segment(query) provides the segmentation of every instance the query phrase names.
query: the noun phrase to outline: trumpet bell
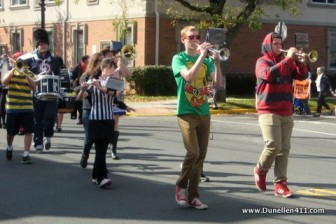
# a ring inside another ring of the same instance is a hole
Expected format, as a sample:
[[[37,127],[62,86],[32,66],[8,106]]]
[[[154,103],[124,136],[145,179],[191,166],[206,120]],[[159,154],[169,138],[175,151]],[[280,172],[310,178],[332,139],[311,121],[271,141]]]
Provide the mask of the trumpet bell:
[[[313,63],[317,61],[318,59],[318,52],[314,50],[313,50],[307,54],[307,57],[309,61]]]
[[[135,48],[131,45],[124,45],[122,48],[120,53],[122,58],[128,61],[132,61],[134,60],[136,56],[136,52]]]
[[[227,48],[223,48],[219,50],[219,56],[220,60],[225,61],[229,59],[230,55],[230,50]]]
[[[214,58],[214,55],[212,54],[218,53],[219,57],[219,58],[221,61],[225,61],[229,59],[230,55],[230,50],[227,48],[223,48],[219,50],[211,48],[212,49],[209,49],[210,54],[209,56],[213,58]]]

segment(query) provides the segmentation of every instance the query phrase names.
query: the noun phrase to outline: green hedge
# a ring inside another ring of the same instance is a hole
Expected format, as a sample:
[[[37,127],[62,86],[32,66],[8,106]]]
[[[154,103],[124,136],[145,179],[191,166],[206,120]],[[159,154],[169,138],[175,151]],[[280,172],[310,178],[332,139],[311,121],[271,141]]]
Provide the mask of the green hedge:
[[[172,96],[176,95],[177,88],[175,80],[172,73],[171,67],[167,66],[163,66],[149,66],[134,68],[132,76],[128,81],[130,82],[130,88],[135,90],[137,94],[147,96]]]
[[[175,96],[177,88],[175,80],[172,74],[171,66],[163,66],[151,66],[139,67],[134,69],[132,77],[128,80],[130,84],[130,88],[136,91],[137,95],[150,96]],[[254,74],[240,73],[233,73],[227,74],[226,81],[227,95],[254,95],[255,91],[255,87],[256,81]]]

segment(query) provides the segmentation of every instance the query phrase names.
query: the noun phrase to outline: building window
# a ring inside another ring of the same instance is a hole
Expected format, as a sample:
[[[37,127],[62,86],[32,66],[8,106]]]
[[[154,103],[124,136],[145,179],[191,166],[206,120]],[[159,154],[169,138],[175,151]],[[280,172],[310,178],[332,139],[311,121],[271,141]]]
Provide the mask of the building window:
[[[10,34],[10,40],[12,48],[12,53],[19,52],[17,51],[22,51],[23,39],[23,29],[21,28],[13,28],[15,29],[11,29]]]
[[[0,10],[3,10],[3,0],[0,0]]]
[[[329,31],[328,32],[328,64],[328,68],[331,69],[336,70],[336,30],[331,30]]]
[[[22,6],[27,6],[27,0],[11,0],[11,7]]]
[[[123,43],[123,45],[131,45],[135,47],[136,41],[136,22],[129,22],[131,23],[127,23],[126,31],[125,31],[124,35],[121,36],[120,33],[120,26],[118,29],[118,33],[120,37],[119,36],[119,41]],[[130,67],[134,67],[135,64],[134,61],[127,60],[123,60],[123,63],[128,66]]]
[[[72,35],[73,53],[72,64],[74,65],[78,64],[81,60],[82,56],[83,56],[86,54],[85,49],[85,47],[87,43],[87,26],[85,25],[80,25],[76,24],[78,25],[72,27],[71,30]]]
[[[8,49],[7,44],[0,44],[0,52],[1,56],[3,54],[8,54]]]
[[[311,0],[312,3],[317,4],[336,4],[336,0]]]

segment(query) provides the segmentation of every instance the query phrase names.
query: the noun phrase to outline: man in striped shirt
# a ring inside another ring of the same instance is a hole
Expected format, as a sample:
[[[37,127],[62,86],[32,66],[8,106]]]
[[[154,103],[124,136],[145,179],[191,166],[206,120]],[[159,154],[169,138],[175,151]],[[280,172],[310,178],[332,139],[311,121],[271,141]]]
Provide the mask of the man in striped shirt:
[[[29,153],[32,141],[32,134],[34,127],[34,115],[33,108],[32,95],[31,91],[36,88],[36,83],[21,72],[13,68],[5,74],[2,80],[3,84],[9,87],[7,97],[6,107],[7,119],[7,139],[6,160],[12,160],[12,156],[13,148],[12,144],[15,136],[19,131],[20,125],[22,125],[25,131],[24,142],[24,151],[22,159],[22,163],[26,164],[30,164],[32,163],[29,156]],[[18,52],[13,55],[13,59],[15,60],[24,53]]]

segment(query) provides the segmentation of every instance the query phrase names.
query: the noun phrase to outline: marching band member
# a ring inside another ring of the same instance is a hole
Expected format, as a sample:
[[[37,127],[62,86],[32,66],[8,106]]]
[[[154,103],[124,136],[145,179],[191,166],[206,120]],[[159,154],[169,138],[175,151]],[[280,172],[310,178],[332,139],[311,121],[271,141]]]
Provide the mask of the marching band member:
[[[214,60],[208,58],[208,50],[213,47],[210,43],[205,42],[199,45],[200,37],[198,29],[193,26],[186,26],[181,31],[181,41],[185,47],[185,51],[178,53],[173,57],[172,64],[173,74],[178,88],[177,95],[177,118],[180,128],[186,152],[180,175],[176,182],[176,190],[175,199],[178,204],[184,206],[188,205],[197,209],[207,209],[209,206],[201,202],[199,198],[199,182],[204,162],[207,152],[210,129],[210,112],[207,95],[208,93],[207,83],[210,78],[213,80],[214,87],[218,87],[222,86],[222,75],[218,53],[214,54]]]
[[[22,125],[25,131],[24,138],[24,150],[22,160],[23,164],[32,164],[29,154],[32,141],[32,135],[34,128],[34,120],[33,103],[31,91],[36,88],[36,83],[25,75],[23,74],[15,68],[13,68],[5,74],[2,78],[2,83],[6,86],[8,86],[8,91],[6,105],[7,120],[6,124],[7,134],[7,139],[6,160],[12,160],[13,147],[12,144],[15,136],[19,131],[20,125]],[[24,53],[18,52],[13,55],[13,59],[15,60]]]
[[[85,82],[81,84],[80,91],[77,98],[82,100],[88,96],[91,100],[91,110],[88,123],[88,137],[95,145],[96,154],[95,157],[92,174],[92,178],[93,182],[97,183],[99,187],[103,188],[112,184],[111,180],[107,177],[106,156],[107,148],[114,130],[113,105],[114,98],[116,95],[116,90],[107,89],[105,85],[109,75],[114,72],[117,67],[116,63],[110,58],[105,58],[102,62],[100,67],[101,71],[101,75],[97,74],[93,77],[91,84]]]
[[[293,194],[289,189],[287,185],[287,175],[288,159],[291,146],[290,142],[294,125],[293,118],[293,79],[303,80],[307,78],[308,74],[307,66],[299,60],[301,58],[295,54],[300,52],[294,47],[290,47],[285,57],[282,52],[282,36],[274,32],[266,35],[262,44],[262,56],[257,59],[256,63],[255,72],[257,80],[256,87],[256,104],[259,117],[259,123],[265,144],[264,148],[254,169],[255,185],[259,191],[266,191],[266,175],[274,162],[274,195],[287,198],[292,196]]]
[[[132,74],[128,67],[122,63],[122,58],[116,58],[116,56],[118,52],[111,49],[110,50],[110,46],[108,46],[102,52],[106,58],[112,58],[117,65],[118,66],[114,73],[111,76],[118,79],[122,79],[131,77]],[[118,160],[119,158],[117,154],[117,145],[119,137],[119,120],[120,116],[124,115],[125,111],[120,108],[116,105],[113,107],[114,113],[115,126],[114,130],[113,135],[111,142],[111,155],[113,159]],[[123,92],[119,92],[117,98],[119,101],[123,102],[124,100],[124,94]]]
[[[88,123],[92,105],[91,104],[91,99],[90,100],[89,97],[83,99],[82,106],[82,121],[84,129],[85,136],[84,136],[82,153],[80,162],[80,166],[83,168],[87,168],[87,163],[93,143],[94,142],[90,140],[88,136]],[[103,54],[101,53],[94,53],[89,59],[88,64],[85,71],[81,76],[79,80],[80,85],[81,84],[88,81],[90,77],[99,77],[101,72],[100,68],[101,64],[101,62],[104,58]]]
[[[56,121],[58,109],[58,99],[51,99],[45,100],[34,97],[34,113],[35,117],[34,138],[34,147],[37,152],[42,152],[44,148],[45,150],[49,150],[51,146],[51,138],[54,134],[54,126]],[[60,67],[57,61],[51,54],[49,50],[49,43],[48,34],[46,30],[42,29],[38,29],[34,31],[34,37],[35,45],[36,49],[33,51],[34,59],[29,62],[29,68],[34,74],[51,75],[60,76]]]

